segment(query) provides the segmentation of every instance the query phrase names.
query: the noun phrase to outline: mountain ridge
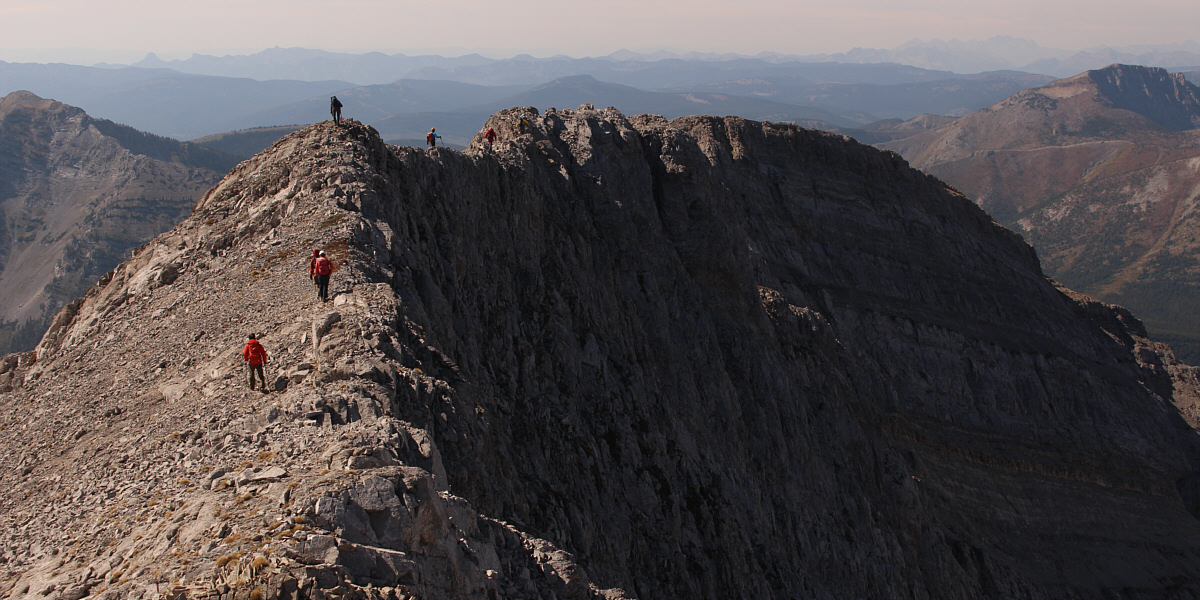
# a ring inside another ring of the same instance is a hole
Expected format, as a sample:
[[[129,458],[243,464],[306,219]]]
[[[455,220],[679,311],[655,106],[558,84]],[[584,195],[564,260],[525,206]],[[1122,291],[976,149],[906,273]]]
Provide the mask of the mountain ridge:
[[[174,225],[186,215],[195,201],[237,161],[233,157],[198,146],[147,134],[104,120],[90,118],[83,110],[25,92],[15,92],[0,99],[0,141],[6,151],[0,161],[0,213],[4,231],[0,232],[0,280],[4,300],[0,316],[0,348],[7,352],[32,348],[59,309],[85,290],[100,275],[117,265],[127,252]]]
[[[506,109],[484,123],[501,134],[494,152],[485,152],[480,132],[466,152],[392,147],[360,122],[322,123],[294,132],[231,172],[181,225],[148,244],[62,312],[36,351],[0,360],[0,441],[0,535],[10,549],[0,591],[17,600],[51,593],[221,598],[400,598],[982,597],[1085,598],[1109,593],[1194,594],[1200,543],[1200,446],[1195,433],[1197,373],[1145,336],[1129,312],[1063,291],[1044,278],[1032,249],[956,191],[889,154],[829,133],[729,117],[633,117],[585,106],[572,110]],[[253,331],[271,352],[270,395],[247,391],[238,350]],[[330,304],[317,302],[305,267],[312,247],[325,249],[336,263]]]
[[[1178,131],[1200,128],[1200,89],[1189,83],[1180,73],[1168,73],[1165,69],[1139,67],[1117,64],[1105,69],[1090,71],[1086,74],[1095,82],[1101,94],[1115,107],[1135,112],[1167,128]]]
[[[1195,309],[1192,230],[1197,181],[1194,164],[1200,154],[1200,90],[1180,76],[1156,68],[1114,65],[1019,93],[1004,101],[933,129],[902,124],[892,127],[896,139],[878,145],[899,152],[915,165],[946,180],[974,198],[1001,222],[1021,232],[1037,247],[1050,275],[1072,288],[1133,308],[1157,336],[1167,340],[1192,363],[1200,359],[1200,325],[1190,315]]]

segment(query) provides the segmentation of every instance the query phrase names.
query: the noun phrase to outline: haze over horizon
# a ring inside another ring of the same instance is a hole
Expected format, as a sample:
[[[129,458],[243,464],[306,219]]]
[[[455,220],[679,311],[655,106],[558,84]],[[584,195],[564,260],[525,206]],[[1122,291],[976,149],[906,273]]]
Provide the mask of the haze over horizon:
[[[752,54],[764,52],[801,55],[843,53],[858,48],[892,48],[917,40],[984,40],[1004,35],[1034,42],[1045,48],[1076,51],[1090,48],[1180,44],[1196,47],[1194,23],[1200,21],[1200,6],[1189,0],[1155,0],[1139,4],[1133,12],[1127,3],[1067,1],[1047,4],[1029,0],[985,6],[944,0],[923,0],[903,6],[871,0],[834,5],[809,1],[753,0],[733,5],[712,0],[680,2],[613,0],[603,5],[524,0],[500,4],[469,0],[446,0],[437,4],[365,0],[333,6],[308,0],[219,1],[195,5],[126,0],[98,3],[75,0],[5,0],[0,7],[0,60],[12,62],[133,63],[151,53],[167,60],[198,55],[252,54],[273,47],[303,47],[337,52],[459,55],[476,53],[495,58],[528,55],[604,56],[619,50]]]

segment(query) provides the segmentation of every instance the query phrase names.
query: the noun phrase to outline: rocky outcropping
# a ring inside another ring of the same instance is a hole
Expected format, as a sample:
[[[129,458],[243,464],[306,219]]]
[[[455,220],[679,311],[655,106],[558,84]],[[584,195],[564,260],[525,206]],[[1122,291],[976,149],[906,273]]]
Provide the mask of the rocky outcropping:
[[[8,357],[1,370],[0,545],[5,548],[0,593],[10,598],[608,598],[985,598],[1191,597],[1200,592],[1200,444],[1179,409],[1195,410],[1197,374],[1146,337],[1130,314],[1057,288],[1042,276],[1033,251],[962,196],[898,158],[831,134],[739,119],[632,117],[587,106],[571,111],[506,110],[487,121],[502,137],[492,153],[477,139],[466,152],[389,147],[368,126],[324,123],[296,132],[237,168],[202,200],[187,221],[143,248],[61,313],[35,352]],[[251,331],[268,347],[270,394],[248,391],[238,352]],[[325,248],[336,264],[329,304],[316,301],[306,262],[313,247]]]
[[[1088,71],[1085,75],[1095,83],[1102,99],[1112,107],[1131,111],[1141,115],[1166,128],[1179,131],[1200,128],[1200,89],[1187,81],[1183,73],[1170,73],[1161,68],[1114,64],[1103,69]]]

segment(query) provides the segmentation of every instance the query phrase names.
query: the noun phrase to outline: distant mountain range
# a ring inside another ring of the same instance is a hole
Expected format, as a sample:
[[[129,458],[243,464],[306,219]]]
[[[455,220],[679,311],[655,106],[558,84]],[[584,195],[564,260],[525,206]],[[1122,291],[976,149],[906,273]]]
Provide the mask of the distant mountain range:
[[[941,69],[965,73],[981,72],[995,70],[1016,70],[1065,77],[1117,63],[1157,66],[1174,70],[1198,70],[1200,63],[1200,43],[1193,41],[1181,44],[1146,45],[1127,47],[1099,47],[1076,51],[1046,48],[1028,40],[1006,36],[997,36],[983,41],[936,40],[928,41],[914,40],[892,49],[869,49],[859,48],[843,53],[818,55],[805,57],[810,60],[862,63],[896,62],[931,69]]]
[[[192,75],[165,69],[120,68],[114,69],[55,64],[0,63],[0,96],[22,90],[85,109],[90,115],[124,124],[146,132],[177,139],[185,139],[250,127],[293,123],[265,123],[256,121],[252,115],[304,98],[327,96],[330,92],[353,87],[350,83],[342,81],[311,82],[282,80],[258,81],[249,79]],[[304,121],[308,122],[321,118],[319,113]]]
[[[146,134],[125,126],[90,117],[83,110],[25,92],[15,92],[0,100],[0,353],[28,350],[38,342],[54,314],[127,257],[129,252],[186,217],[198,199],[238,161],[234,157],[201,146]]]
[[[922,114],[930,114],[959,116],[994,102],[996,98],[1028,88],[1046,84],[1055,78],[1047,76],[1011,71],[996,71],[970,76],[958,76],[953,78],[890,84],[868,83],[835,83],[813,84],[786,78],[748,78],[696,86],[693,91],[721,93],[740,96],[749,96],[811,106],[836,107],[841,111],[863,118],[868,115],[877,118],[907,118]]]
[[[955,120],[925,117],[908,121],[875,124],[868,133],[880,146],[899,152],[915,166],[944,179],[975,200],[1001,223],[1021,232],[1038,251],[1047,273],[1067,286],[1133,309],[1154,336],[1168,342],[1194,365],[1200,363],[1200,215],[1200,90],[1180,76],[1158,68],[1114,65],[1018,93],[1003,102]]]
[[[1071,53],[1043,48],[1026,40],[995,38],[981,42],[913,42],[891,50],[858,49],[844,54],[801,56],[763,54],[758,56],[639,54],[624,51],[593,58],[517,56],[499,60],[476,55],[455,57],[336,53],[302,48],[274,48],[246,56],[203,56],[165,62],[152,54],[134,65],[83,66],[0,62],[0,95],[23,89],[85,109],[91,114],[169,138],[190,139],[240,130],[311,123],[326,117],[329,96],[337,94],[346,104],[345,114],[377,127],[390,142],[421,139],[430,126],[437,126],[448,143],[465,147],[486,116],[511,106],[568,107],[590,104],[674,117],[690,114],[732,114],[760,120],[791,121],[818,128],[855,128],[884,119],[908,119],[924,114],[960,116],[989,105],[1027,88],[1047,84],[1068,69],[1071,74],[1121,61],[1174,68],[1193,78],[1200,69],[1200,44]]]
[[[510,106],[573,107],[585,104],[616,107],[628,113],[650,113],[673,117],[695,114],[731,114],[759,120],[792,121],[816,128],[852,127],[891,117],[908,118],[922,113],[961,114],[989,105],[1023,89],[1048,82],[1051,77],[1010,72],[963,75],[894,64],[777,63],[761,59],[714,61],[670,59],[651,62],[590,59],[514,59],[484,66],[462,61],[448,73],[445,66],[415,69],[429,77],[358,86],[343,79],[309,81],[278,79],[265,80],[184,73],[172,69],[135,67],[108,68],[0,62],[0,93],[24,90],[88,109],[89,113],[160,135],[186,140],[243,129],[311,123],[326,118],[329,96],[338,95],[346,105],[344,114],[377,127],[389,141],[420,138],[435,125],[450,144],[465,145],[487,116]],[[287,56],[307,57],[312,51],[278,51]]]
[[[764,53],[750,57],[732,54],[658,52],[651,54],[620,51],[601,57],[575,58],[564,56],[537,58],[525,54],[498,60],[474,54],[456,57],[391,55],[380,53],[351,54],[301,48],[273,48],[249,55],[210,56],[197,54],[187,59],[165,61],[152,54],[130,67],[167,68],[183,73],[258,79],[289,79],[311,81],[338,79],[364,84],[388,83],[401,79],[441,79],[488,85],[517,84],[534,85],[565,76],[589,74],[601,80],[652,89],[686,86],[745,75],[752,76],[774,64],[790,71],[798,69],[820,82],[820,72],[835,64],[841,73],[850,63],[863,67],[864,74],[885,64],[908,66],[914,70],[966,73],[1013,70],[1063,77],[1115,63],[1138,64],[1178,70],[1200,70],[1200,43],[1091,48],[1080,51],[1047,48],[1028,40],[1003,35],[980,41],[913,40],[892,49],[858,48],[842,53],[803,55]],[[902,83],[877,81],[873,79],[847,83]]]

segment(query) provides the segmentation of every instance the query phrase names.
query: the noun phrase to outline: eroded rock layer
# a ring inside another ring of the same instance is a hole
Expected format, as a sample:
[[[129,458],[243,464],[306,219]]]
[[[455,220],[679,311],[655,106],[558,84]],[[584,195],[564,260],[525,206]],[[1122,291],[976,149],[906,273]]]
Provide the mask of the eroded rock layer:
[[[1034,251],[966,199],[892,155],[831,134],[731,118],[690,117],[673,121],[582,107],[576,111],[512,109],[488,120],[502,138],[491,153],[478,138],[467,152],[387,147],[368,126],[324,123],[294,133],[232,171],[180,226],[149,244],[62,312],[35,352],[10,356],[3,365],[0,539],[4,548],[0,593],[11,598],[579,598],[996,598],[1191,597],[1200,592],[1200,445],[1184,417],[1196,401],[1197,374],[1149,339],[1129,313],[1058,288],[1042,276]],[[248,391],[239,349],[251,331],[267,346],[271,394]],[[320,303],[306,272],[311,249],[320,247],[333,257],[332,302]]]

